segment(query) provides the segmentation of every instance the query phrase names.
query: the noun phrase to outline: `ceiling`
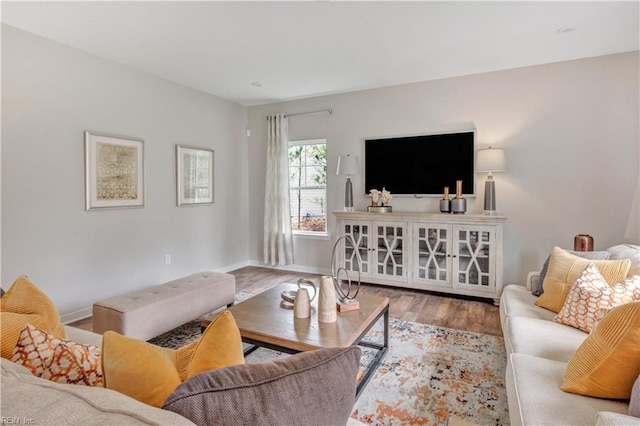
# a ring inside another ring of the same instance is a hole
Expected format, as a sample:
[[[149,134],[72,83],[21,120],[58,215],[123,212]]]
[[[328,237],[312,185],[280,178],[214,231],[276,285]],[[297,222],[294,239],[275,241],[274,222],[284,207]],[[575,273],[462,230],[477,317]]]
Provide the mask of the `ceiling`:
[[[286,100],[416,82],[630,51],[639,49],[639,2],[361,2],[320,1],[292,2],[5,2],[1,6],[2,22],[75,48],[199,90],[249,106]]]

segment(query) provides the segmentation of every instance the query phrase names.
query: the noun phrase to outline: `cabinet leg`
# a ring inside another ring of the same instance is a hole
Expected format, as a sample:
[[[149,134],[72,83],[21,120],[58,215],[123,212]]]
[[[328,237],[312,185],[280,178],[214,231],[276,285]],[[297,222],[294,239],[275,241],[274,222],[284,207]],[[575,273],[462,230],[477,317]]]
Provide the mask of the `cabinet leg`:
[[[500,298],[495,298],[493,299],[494,301],[494,306],[500,306]]]

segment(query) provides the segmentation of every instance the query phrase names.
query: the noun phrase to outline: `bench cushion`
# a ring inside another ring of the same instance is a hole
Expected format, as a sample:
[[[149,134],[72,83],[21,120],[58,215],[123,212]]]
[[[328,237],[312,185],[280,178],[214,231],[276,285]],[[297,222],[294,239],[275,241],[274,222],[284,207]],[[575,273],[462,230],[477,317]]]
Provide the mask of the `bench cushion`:
[[[109,330],[142,340],[148,340],[216,309],[233,303],[235,294],[235,277],[229,274],[210,272],[201,272],[160,285],[139,290],[97,302],[93,305],[93,331],[101,334]]]

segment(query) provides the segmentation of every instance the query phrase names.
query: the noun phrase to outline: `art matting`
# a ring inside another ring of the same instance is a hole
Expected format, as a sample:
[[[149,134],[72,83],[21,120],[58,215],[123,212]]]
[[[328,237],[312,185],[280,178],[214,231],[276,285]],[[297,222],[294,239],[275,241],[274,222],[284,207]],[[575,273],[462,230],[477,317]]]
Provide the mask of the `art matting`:
[[[214,150],[195,148],[178,145],[176,147],[177,205],[181,206],[211,204],[214,202]]]
[[[145,190],[144,173],[144,143],[142,139],[85,131],[85,192],[86,210],[114,208],[144,207],[144,194]]]

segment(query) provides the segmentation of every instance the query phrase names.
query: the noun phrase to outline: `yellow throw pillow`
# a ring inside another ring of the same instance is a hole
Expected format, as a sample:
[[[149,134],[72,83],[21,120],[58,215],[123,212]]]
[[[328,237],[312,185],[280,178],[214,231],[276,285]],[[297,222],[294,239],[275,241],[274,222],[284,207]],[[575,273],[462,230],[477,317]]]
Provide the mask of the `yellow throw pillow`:
[[[230,311],[224,311],[208,326],[199,340],[176,350],[164,348],[110,331],[103,334],[102,353],[102,365],[105,387],[118,391],[140,401],[160,408],[167,398],[183,381],[192,376],[208,370],[244,363],[243,350],[240,333]]]
[[[36,376],[56,382],[101,387],[103,383],[100,358],[101,353],[100,348],[57,338],[46,332],[38,329],[29,323],[21,332],[13,354],[12,361],[22,365],[28,369]]]
[[[19,276],[8,291],[0,298],[1,324],[0,330],[1,346],[1,354],[3,358],[11,359],[16,343],[21,332],[28,323],[61,339],[67,339],[68,337],[61,322],[59,314],[53,302],[25,276]]]
[[[570,359],[564,374],[564,378],[561,387],[563,391],[600,398],[619,399],[629,399],[634,382],[640,374],[640,301],[625,304],[617,307],[612,310],[599,321],[590,335],[581,345]]]
[[[543,284],[544,292],[535,303],[536,305],[547,309],[557,313],[561,310],[571,288],[576,279],[589,263],[593,263],[598,269],[600,273],[609,285],[621,282],[625,279],[629,270],[631,263],[630,259],[612,260],[603,260],[599,261],[586,259],[573,255],[558,247],[554,247],[550,256],[549,265]]]

